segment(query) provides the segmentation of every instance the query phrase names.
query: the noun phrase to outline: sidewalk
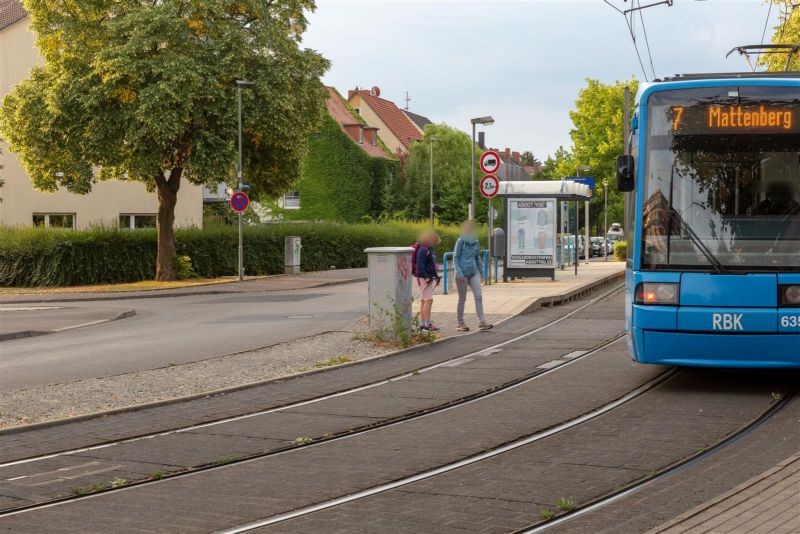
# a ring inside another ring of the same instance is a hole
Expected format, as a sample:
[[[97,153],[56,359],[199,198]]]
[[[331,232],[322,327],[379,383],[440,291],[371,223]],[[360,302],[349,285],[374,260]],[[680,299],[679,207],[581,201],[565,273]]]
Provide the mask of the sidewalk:
[[[746,533],[791,533],[800,532],[800,453],[790,458],[773,468],[709,502],[702,505],[655,529],[651,533],[667,533],[671,534],[686,533],[727,532]]]
[[[580,264],[577,277],[572,269],[557,270],[555,282],[545,278],[538,279],[530,278],[483,286],[483,304],[487,321],[495,323],[512,316],[526,313],[541,306],[557,303],[604,281],[617,276],[620,283],[626,266],[624,262],[614,261],[604,262],[600,261]],[[442,287],[437,288],[433,308],[433,320],[442,330],[443,335],[456,335],[457,318],[456,313],[458,297],[453,281],[449,294],[444,295]],[[477,328],[478,322],[475,313],[474,300],[470,292],[467,298],[465,313],[466,324],[473,330]],[[415,312],[419,307],[415,302]]]
[[[31,294],[0,295],[0,304],[17,303],[53,303],[151,298],[213,294],[278,291],[304,289],[367,281],[367,268],[356,268],[302,273],[298,275],[280,275],[252,278],[241,282],[234,280],[179,288],[95,293],[88,292],[50,293],[44,292],[37,294],[35,288],[31,288]]]

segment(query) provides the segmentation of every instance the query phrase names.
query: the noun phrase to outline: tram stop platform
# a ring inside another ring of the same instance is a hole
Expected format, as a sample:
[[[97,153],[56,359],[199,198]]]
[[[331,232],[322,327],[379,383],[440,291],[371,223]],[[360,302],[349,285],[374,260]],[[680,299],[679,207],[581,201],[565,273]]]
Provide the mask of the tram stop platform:
[[[525,278],[483,286],[483,303],[487,322],[496,323],[513,316],[527,313],[539,307],[558,303],[590,290],[604,286],[610,288],[624,281],[625,262],[610,260],[608,262],[597,260],[588,263],[580,262],[577,276],[573,269],[557,270],[555,280],[548,278]],[[434,323],[441,328],[441,335],[446,336],[456,336],[458,295],[453,282],[447,294],[443,294],[443,287],[438,287],[435,293],[432,318]],[[473,297],[469,291],[465,308],[465,322],[474,331],[478,325]],[[414,302],[414,313],[418,308],[418,303]]]

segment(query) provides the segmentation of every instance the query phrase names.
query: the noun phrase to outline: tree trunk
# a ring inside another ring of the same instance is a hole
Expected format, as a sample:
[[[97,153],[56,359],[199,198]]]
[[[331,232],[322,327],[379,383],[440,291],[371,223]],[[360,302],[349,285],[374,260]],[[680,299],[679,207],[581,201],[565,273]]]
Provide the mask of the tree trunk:
[[[177,194],[180,187],[182,168],[175,168],[170,173],[169,179],[164,175],[163,171],[159,171],[155,179],[159,203],[157,219],[157,259],[155,280],[160,281],[169,281],[176,280],[177,276],[175,265],[175,251],[174,234],[175,208],[177,201]]]

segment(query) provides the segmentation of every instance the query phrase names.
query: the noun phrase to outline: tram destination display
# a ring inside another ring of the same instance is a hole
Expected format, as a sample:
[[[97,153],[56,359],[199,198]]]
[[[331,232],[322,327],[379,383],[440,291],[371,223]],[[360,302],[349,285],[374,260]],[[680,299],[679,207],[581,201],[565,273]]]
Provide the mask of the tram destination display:
[[[671,121],[671,131],[677,135],[698,135],[721,134],[725,135],[748,134],[800,134],[800,105],[785,102],[781,104],[752,102],[743,104],[729,105],[717,104],[682,106],[670,106],[667,112]]]
[[[513,269],[555,269],[555,233],[556,199],[508,198],[508,218],[506,267]]]

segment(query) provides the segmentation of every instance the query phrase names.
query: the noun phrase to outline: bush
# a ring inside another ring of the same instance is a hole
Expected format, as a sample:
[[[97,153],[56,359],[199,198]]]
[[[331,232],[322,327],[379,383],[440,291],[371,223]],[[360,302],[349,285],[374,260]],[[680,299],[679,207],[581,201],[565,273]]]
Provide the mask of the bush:
[[[617,241],[614,245],[614,255],[617,260],[622,261],[626,261],[627,257],[627,241]]]
[[[154,278],[156,257],[156,234],[154,230],[131,231],[112,229],[95,229],[80,231],[32,228],[25,229],[5,228],[0,233],[0,286],[68,286],[92,284],[133,282]],[[244,266],[247,275],[279,274],[283,272],[284,236],[301,236],[303,245],[301,268],[305,271],[326,270],[332,268],[353,268],[366,266],[365,248],[377,246],[403,246],[412,244],[417,234],[426,227],[425,223],[388,222],[382,224],[290,223],[249,226],[244,228]],[[187,256],[189,270],[185,275],[212,278],[237,274],[237,227],[218,226],[205,229],[182,229],[176,231],[176,256]],[[437,227],[443,241],[439,247],[439,256],[453,248],[457,234],[457,227]]]

